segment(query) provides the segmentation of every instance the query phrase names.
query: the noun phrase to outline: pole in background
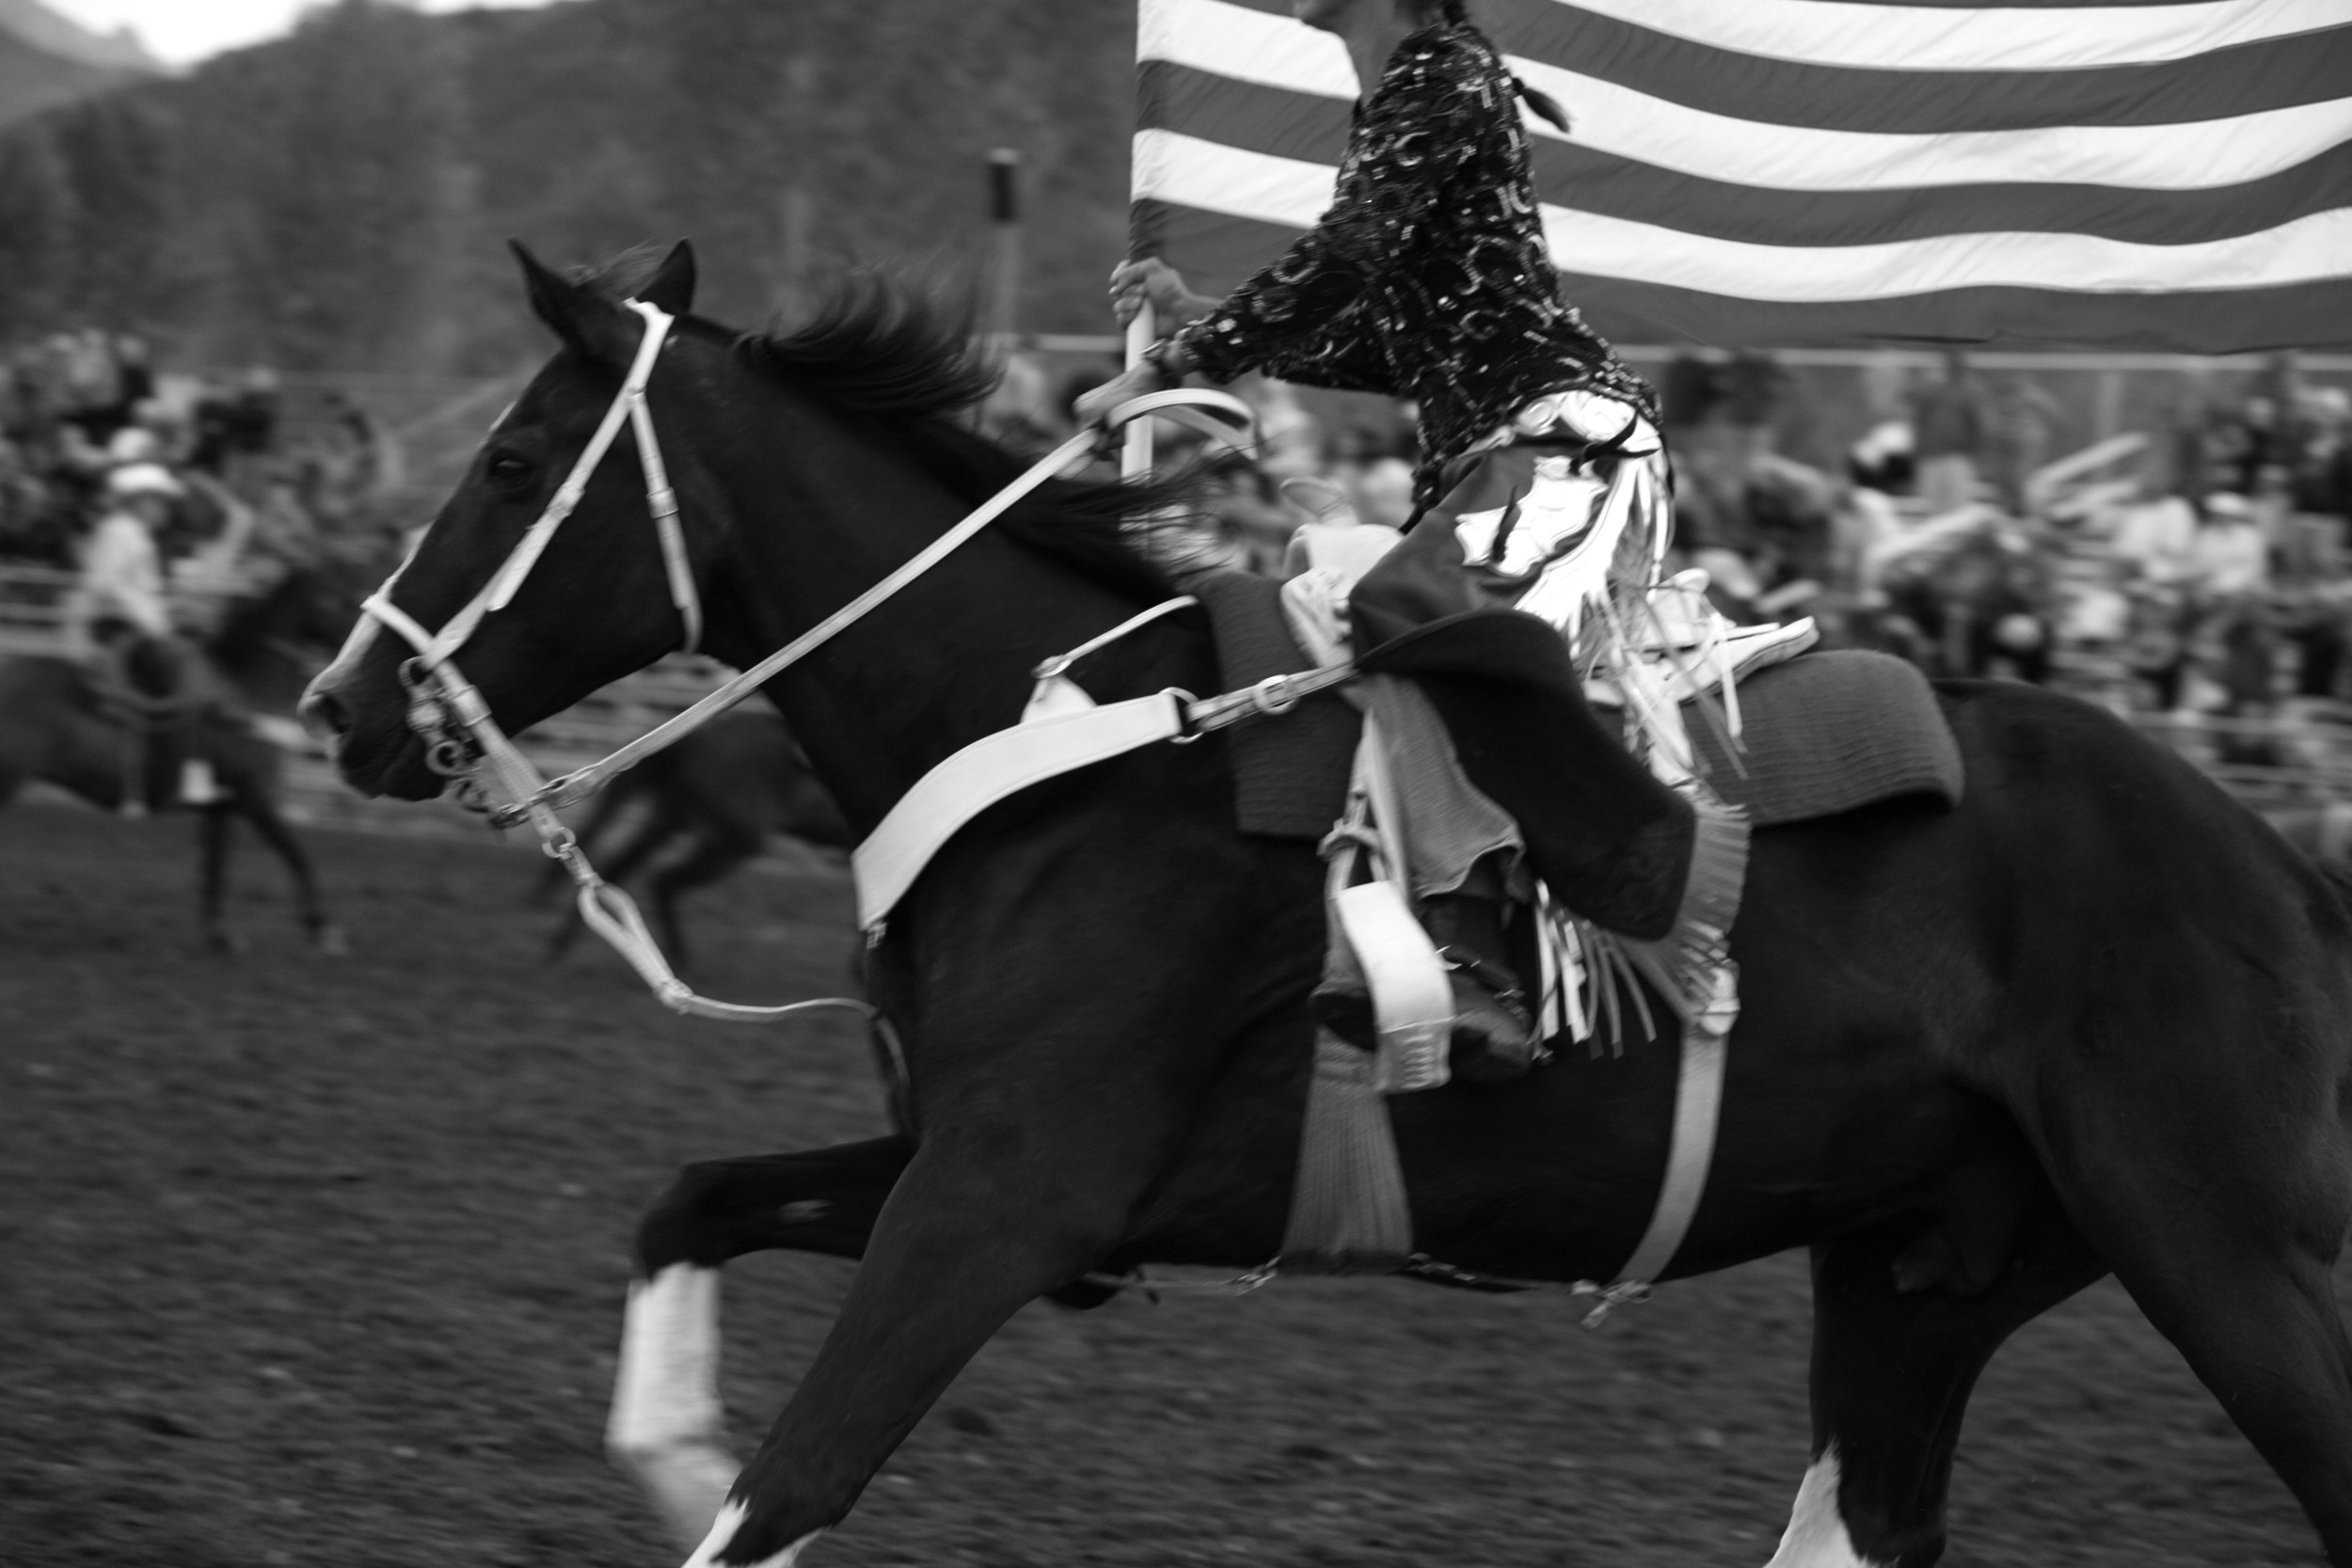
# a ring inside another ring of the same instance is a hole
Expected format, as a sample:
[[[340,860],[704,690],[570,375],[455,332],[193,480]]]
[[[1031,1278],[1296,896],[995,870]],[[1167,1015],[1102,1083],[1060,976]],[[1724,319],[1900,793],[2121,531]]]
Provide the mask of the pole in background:
[[[1015,149],[996,148],[989,153],[989,169],[994,293],[990,325],[1000,353],[1010,354],[1017,340],[1022,282],[1022,226],[1019,206],[1019,172],[1023,155]]]

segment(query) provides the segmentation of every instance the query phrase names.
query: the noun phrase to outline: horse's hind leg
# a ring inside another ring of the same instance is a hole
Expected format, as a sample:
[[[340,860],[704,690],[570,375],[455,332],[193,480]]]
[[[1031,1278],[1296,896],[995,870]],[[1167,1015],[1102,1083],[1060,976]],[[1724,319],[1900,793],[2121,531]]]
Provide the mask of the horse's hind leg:
[[[266,793],[257,788],[242,792],[236,801],[246,819],[285,866],[295,892],[300,921],[314,946],[322,953],[340,957],[348,952],[348,939],[326,914],[309,856]]]
[[[644,1217],[640,1227],[608,1439],[609,1453],[647,1493],[681,1544],[689,1550],[707,1534],[738,1473],[725,1435],[719,1389],[719,1268],[730,1259],[758,1250],[786,1249],[852,1258],[862,1256],[876,1216],[913,1151],[909,1139],[892,1137],[807,1153],[716,1161],[689,1166]]]
[[[757,854],[761,845],[761,834],[714,826],[684,859],[663,869],[654,879],[650,890],[656,927],[669,952],[673,967],[681,974],[689,968],[690,957],[684,932],[677,916],[677,903],[685,893],[721,879]]]
[[[1939,1560],[1945,1546],[1945,1509],[1952,1464],[1968,1394],[1995,1350],[2015,1329],[2106,1272],[2059,1213],[2044,1186],[2006,1254],[1976,1271],[1958,1261],[1921,1278],[1922,1243],[1944,1243],[1942,1228],[1923,1232],[1917,1216],[1902,1218],[1815,1248],[1813,1265],[1815,1327],[1810,1382],[1814,1455],[1772,1568],[1921,1568]],[[1990,1272],[1989,1283],[1950,1276]]]
[[[2249,1049],[2238,1059],[2262,1065],[2263,1085],[2244,1072],[2226,1092],[2197,1093],[2174,1080],[2168,1094],[2117,1092],[2079,1134],[2063,1186],[2070,1209],[2153,1324],[2170,1340],[2302,1505],[2333,1564],[2352,1568],[2352,1354],[2330,1278],[2352,1210],[2352,1178],[2336,1117],[2337,1092],[2302,1080],[2312,1104],[2265,1103],[2262,1091],[2296,1082],[2279,1053]]]
[[[199,848],[199,919],[205,944],[216,952],[232,953],[238,950],[238,942],[226,928],[224,911],[228,860],[233,830],[231,808],[225,802],[205,806],[198,812]]]

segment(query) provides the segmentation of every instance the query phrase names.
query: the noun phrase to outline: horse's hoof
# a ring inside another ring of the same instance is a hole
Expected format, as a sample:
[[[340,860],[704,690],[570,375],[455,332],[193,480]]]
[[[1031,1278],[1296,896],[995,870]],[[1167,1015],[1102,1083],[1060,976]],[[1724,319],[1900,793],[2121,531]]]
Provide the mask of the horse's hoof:
[[[340,926],[327,922],[316,927],[312,935],[313,945],[322,956],[337,958],[349,957],[351,950],[348,936]]]

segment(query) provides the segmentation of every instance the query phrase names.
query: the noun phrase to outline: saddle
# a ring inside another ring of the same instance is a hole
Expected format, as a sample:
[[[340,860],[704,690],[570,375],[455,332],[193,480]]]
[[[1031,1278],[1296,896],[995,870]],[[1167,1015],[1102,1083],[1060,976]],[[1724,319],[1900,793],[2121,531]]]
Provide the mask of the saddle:
[[[1949,809],[1964,797],[1964,770],[1959,749],[1927,679],[1916,667],[1889,656],[1854,650],[1813,651],[1764,642],[1741,670],[1736,698],[1742,722],[1736,743],[1702,719],[1688,725],[1699,755],[1698,772],[1715,791],[1763,827],[1814,820],[1895,799],[1915,798]],[[1343,809],[1361,716],[1338,695],[1311,695],[1282,722],[1242,724],[1229,734],[1237,825],[1252,835],[1319,842]],[[1284,615],[1280,583],[1234,571],[1210,575],[1186,585],[1207,611],[1227,689],[1317,668]],[[1529,684],[1514,651],[1536,645],[1529,631],[1479,626],[1430,637],[1425,645],[1375,652],[1370,666],[1400,672],[1438,671],[1506,688]],[[1605,712],[1621,701],[1613,691],[1595,686],[1582,694]]]

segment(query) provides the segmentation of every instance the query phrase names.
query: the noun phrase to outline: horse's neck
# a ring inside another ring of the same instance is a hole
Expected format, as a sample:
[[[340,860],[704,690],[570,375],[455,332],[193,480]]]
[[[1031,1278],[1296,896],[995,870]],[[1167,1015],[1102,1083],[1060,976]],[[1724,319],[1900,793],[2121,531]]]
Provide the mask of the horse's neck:
[[[819,775],[861,831],[874,823],[925,771],[961,746],[1017,721],[1032,689],[1034,666],[1127,619],[1143,606],[1008,539],[982,533],[769,688]],[[755,585],[725,646],[714,636],[713,652],[747,665],[869,588],[962,517],[970,509],[939,489],[900,475],[859,487],[853,498],[794,505],[795,527],[760,528],[747,576]],[[1181,654],[1168,642],[1170,668]]]

